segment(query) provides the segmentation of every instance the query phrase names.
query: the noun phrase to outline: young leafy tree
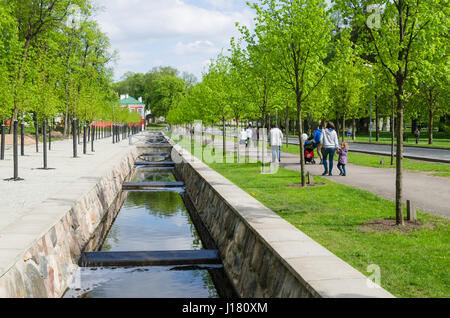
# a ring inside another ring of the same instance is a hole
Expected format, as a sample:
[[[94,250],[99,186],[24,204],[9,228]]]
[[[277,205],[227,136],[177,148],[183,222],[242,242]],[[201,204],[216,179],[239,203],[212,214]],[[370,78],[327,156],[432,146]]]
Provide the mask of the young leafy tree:
[[[0,119],[4,125],[4,121],[9,116],[12,109],[13,101],[13,96],[12,92],[14,83],[11,79],[14,69],[15,62],[20,52],[20,44],[17,29],[17,24],[8,7],[4,2],[0,2]]]
[[[222,121],[223,158],[225,162],[226,152],[226,122],[231,116],[229,93],[230,85],[230,76],[229,72],[230,66],[229,60],[220,54],[216,61],[212,61],[208,71],[203,77],[203,84],[206,86],[204,91],[207,98],[206,103],[204,107],[208,107],[210,110],[211,118],[216,119],[213,121]]]
[[[444,115],[450,113],[450,106],[449,102],[450,94],[449,90],[450,84],[449,54],[450,46],[444,44],[449,34],[442,35],[435,43],[429,43],[433,48],[426,52],[427,56],[419,61],[418,66],[418,73],[417,80],[415,84],[416,88],[416,93],[413,98],[415,108],[420,112],[425,113],[425,118],[428,118],[428,143],[433,145],[433,139],[434,121],[435,117]]]
[[[397,122],[396,185],[396,221],[398,225],[403,225],[403,184],[402,171],[403,141],[403,128],[405,101],[408,96],[406,88],[417,75],[417,66],[420,60],[427,56],[431,47],[427,43],[434,43],[442,32],[443,27],[448,30],[449,22],[448,18],[449,8],[447,2],[443,0],[398,0],[368,1],[363,5],[353,0],[333,0],[337,7],[345,13],[347,18],[352,19],[352,23],[363,29],[368,33],[370,41],[366,44],[370,50],[367,54],[373,54],[378,62],[382,65],[395,81],[395,86]],[[379,9],[378,13],[367,14],[366,9],[368,4],[377,4]],[[380,22],[377,26],[377,16]]]
[[[169,110],[173,107],[175,102],[178,95],[183,93],[185,89],[185,84],[184,80],[172,75],[162,74],[156,78],[153,84],[154,86],[152,90],[149,95],[150,101],[150,107],[152,111],[153,116],[158,117],[167,117]]]
[[[336,113],[339,113],[342,119],[342,137],[341,135],[342,141],[345,141],[345,126],[346,118],[352,115],[354,109],[358,108],[360,100],[359,96],[364,85],[363,79],[361,77],[361,70],[364,66],[362,61],[359,57],[356,49],[350,40],[350,34],[349,30],[343,30],[341,33],[341,38],[337,40],[336,49],[336,55],[330,66],[330,92],[335,108]]]
[[[303,153],[304,149],[304,142],[301,138],[303,131],[303,120],[302,116],[303,104],[311,95],[326,75],[326,70],[322,62],[326,56],[332,27],[324,1],[316,0],[261,0],[259,4],[255,3],[252,7],[256,10],[257,15],[255,29],[257,33],[263,33],[267,36],[267,40],[264,44],[264,48],[270,56],[281,81],[295,93],[298,124],[298,132],[300,145],[301,181],[302,186],[306,187],[305,164]]]
[[[17,119],[19,111],[23,111],[20,98],[26,93],[23,92],[28,71],[32,69],[32,63],[30,60],[30,53],[36,43],[37,39],[48,32],[59,28],[67,16],[71,7],[75,5],[82,9],[89,9],[89,0],[38,0],[34,1],[12,0],[1,0],[2,3],[8,3],[18,24],[19,36],[19,40],[22,44],[22,48],[15,65],[14,74],[14,83],[13,94],[14,98],[13,113],[13,120]]]
[[[263,29],[256,29],[255,34],[251,34],[247,27],[238,25],[242,38],[237,41],[233,38],[231,40],[231,63],[235,71],[235,75],[240,83],[243,97],[247,105],[250,118],[257,117],[261,118],[262,128],[265,132],[267,119],[269,113],[273,107],[274,96],[280,87],[274,72],[274,65],[270,55],[266,47],[268,39]],[[263,157],[261,162],[263,173],[265,168],[264,163],[264,157]],[[263,148],[266,141],[264,135],[262,136]],[[264,156],[263,150],[262,155]]]

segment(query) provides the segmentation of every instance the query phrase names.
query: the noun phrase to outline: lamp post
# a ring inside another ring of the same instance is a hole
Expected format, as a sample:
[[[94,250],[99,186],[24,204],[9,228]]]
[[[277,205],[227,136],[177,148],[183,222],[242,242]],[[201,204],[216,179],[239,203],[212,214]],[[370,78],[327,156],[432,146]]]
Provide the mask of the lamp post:
[[[370,105],[369,122],[369,143],[373,142],[372,141],[372,97],[371,95],[370,101]],[[373,83],[372,76],[370,79],[371,89],[373,89]],[[370,64],[364,64],[365,66],[370,67],[372,74],[372,65]]]

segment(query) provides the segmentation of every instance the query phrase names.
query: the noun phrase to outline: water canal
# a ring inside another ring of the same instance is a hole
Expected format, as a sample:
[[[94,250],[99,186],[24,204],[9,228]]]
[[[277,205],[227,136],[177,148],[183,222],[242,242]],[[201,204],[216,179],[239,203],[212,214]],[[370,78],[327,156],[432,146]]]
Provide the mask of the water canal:
[[[154,167],[153,163],[171,162],[170,153],[148,153],[138,158],[138,162],[129,180],[137,189],[125,190],[127,194],[125,201],[102,243],[98,251],[111,255],[122,252],[163,251],[176,254],[180,251],[214,250],[212,240],[199,224],[194,224],[196,219],[183,187],[177,186],[173,168],[168,163],[166,167]],[[222,264],[205,264],[179,263],[175,265],[151,266],[122,266],[120,262],[115,266],[107,266],[83,267],[91,266],[89,262],[85,263],[82,258],[79,269],[71,286],[65,293],[65,298],[198,298],[236,297],[234,290],[224,273]],[[164,140],[160,136],[148,138],[153,144],[163,144]],[[149,186],[142,189],[138,187],[141,182]],[[173,186],[162,186],[166,183]]]

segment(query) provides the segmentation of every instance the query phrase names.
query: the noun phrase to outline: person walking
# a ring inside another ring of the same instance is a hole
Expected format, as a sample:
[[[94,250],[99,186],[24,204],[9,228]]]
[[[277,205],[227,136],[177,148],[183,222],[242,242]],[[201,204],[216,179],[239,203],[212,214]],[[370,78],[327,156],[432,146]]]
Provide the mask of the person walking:
[[[281,162],[281,150],[283,135],[282,131],[279,129],[277,123],[270,131],[270,140],[272,152],[272,161],[273,163],[277,162]]]
[[[416,144],[420,143],[419,142],[420,135],[420,131],[419,128],[416,128],[415,132],[414,133],[415,138],[416,140]]]
[[[322,131],[318,125],[317,127],[314,134],[314,146],[317,150],[318,155],[320,160],[320,164],[323,164],[322,143],[320,142],[322,134]]]
[[[346,176],[346,166],[348,162],[348,153],[349,147],[347,142],[342,142],[341,147],[337,152],[339,155],[338,164],[337,166],[340,172],[340,176]]]
[[[323,176],[327,175],[332,176],[333,165],[333,161],[336,150],[339,149],[339,142],[335,128],[334,124],[332,122],[328,122],[325,130],[323,130],[320,142],[323,148],[323,163],[325,171],[324,170]]]
[[[247,135],[245,130],[243,128],[240,133],[240,144],[242,145],[246,144]]]

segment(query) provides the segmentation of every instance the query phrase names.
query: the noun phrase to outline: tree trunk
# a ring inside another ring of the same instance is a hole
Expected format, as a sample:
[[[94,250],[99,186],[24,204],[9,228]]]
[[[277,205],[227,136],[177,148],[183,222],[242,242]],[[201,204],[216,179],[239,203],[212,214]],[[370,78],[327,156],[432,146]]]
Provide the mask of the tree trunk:
[[[345,140],[345,121],[346,119],[345,112],[343,113],[342,124],[342,142],[346,141]]]
[[[391,166],[394,165],[394,157],[395,159],[394,150],[395,130],[394,124],[395,122],[395,102],[394,100],[395,96],[392,96],[391,101],[392,114],[391,121],[391,162]]]
[[[417,119],[412,119],[411,122],[411,134],[414,134],[416,130],[418,125],[417,124]]]
[[[336,111],[335,129],[336,128],[335,130],[337,134],[339,140],[340,135],[339,137],[340,131],[339,116],[338,112]]]
[[[212,141],[213,152],[215,155],[215,135],[214,126],[214,122],[212,122],[212,133],[211,137]]]
[[[225,118],[224,117],[222,118],[223,126],[222,136],[223,138],[223,156],[224,164],[226,161],[226,136],[225,132],[226,126]]]
[[[446,115],[443,115],[441,118],[440,116],[439,125],[438,131],[440,132],[444,132],[445,130],[446,119]]]
[[[298,125],[298,135],[300,147],[300,155],[301,175],[301,183],[302,187],[306,187],[305,163],[304,156],[304,141],[302,141],[303,128],[302,125],[303,123],[301,113],[301,104],[299,100],[299,98],[297,98],[297,105],[298,111],[297,109]]]
[[[36,151],[38,154],[39,150],[39,144],[38,146],[39,140],[39,127],[37,114],[35,114],[35,137]]]
[[[404,103],[403,99],[404,93],[404,80],[398,79],[398,89],[396,93],[397,101],[397,128],[396,126],[397,134],[396,168],[396,221],[397,225],[404,225],[403,214],[403,179],[402,170],[403,148],[403,132],[404,124],[403,126],[404,116]]]
[[[313,129],[313,120],[311,114],[308,114],[308,133],[309,131],[308,135],[310,135],[314,132],[312,131]]]
[[[432,107],[432,105],[430,105],[429,114],[429,120],[428,131],[429,139],[428,144],[432,145],[433,143],[433,137],[434,119],[434,113]]]
[[[264,104],[262,114],[263,118],[262,123],[263,123],[262,128],[262,130],[260,134],[260,137],[262,137],[261,146],[261,155],[262,171],[264,174],[265,170],[265,160],[266,142],[266,138],[267,134],[265,134],[266,126],[266,122],[267,118],[265,109],[265,105]]]
[[[69,133],[68,129],[69,127],[68,123],[69,121],[69,116],[68,111],[65,112],[64,127],[64,138],[67,138]]]
[[[286,119],[286,125],[285,129],[286,133],[286,148],[288,148],[289,144],[289,117],[287,114]]]
[[[379,124],[379,110],[378,99],[376,95],[375,97],[375,106],[376,124],[376,140],[378,143],[380,134],[379,133],[380,129]]]
[[[237,162],[240,163],[240,128],[239,119],[237,116],[236,120],[237,126],[237,134],[236,138],[237,150]]]
[[[352,140],[355,141],[356,139],[356,121],[354,117],[353,116],[352,123]]]

